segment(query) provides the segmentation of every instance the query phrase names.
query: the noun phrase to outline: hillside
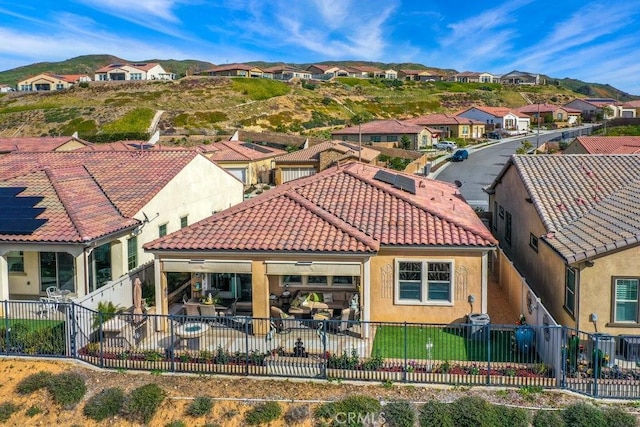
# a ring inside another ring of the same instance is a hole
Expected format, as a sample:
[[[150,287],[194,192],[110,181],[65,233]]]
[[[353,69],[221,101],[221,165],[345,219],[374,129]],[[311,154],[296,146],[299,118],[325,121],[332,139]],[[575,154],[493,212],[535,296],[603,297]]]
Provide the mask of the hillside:
[[[436,112],[455,112],[473,105],[505,106],[514,107],[524,105],[526,101],[564,103],[576,97],[576,93],[557,86],[508,87],[498,84],[485,84],[442,82],[421,83],[349,78],[339,78],[334,81],[312,84],[299,81],[288,83],[266,79],[234,79],[223,77],[188,77],[173,81],[94,82],[63,91],[47,93],[12,93],[0,95],[0,136],[70,135],[77,130],[82,138],[94,141],[106,140],[104,134],[145,133],[157,109],[164,110],[159,125],[163,135],[174,141],[185,141],[184,135],[207,135],[210,139],[232,133],[239,128],[258,131],[265,130],[328,137],[331,129],[344,126],[355,112],[370,120],[395,118],[400,119]]]

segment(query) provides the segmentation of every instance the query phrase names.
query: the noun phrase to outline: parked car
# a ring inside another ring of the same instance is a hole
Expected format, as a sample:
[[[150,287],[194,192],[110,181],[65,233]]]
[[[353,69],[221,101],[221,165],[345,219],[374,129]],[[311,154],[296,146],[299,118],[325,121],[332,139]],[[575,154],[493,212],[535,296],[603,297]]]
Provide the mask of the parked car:
[[[456,149],[457,149],[457,145],[455,142],[451,141],[441,141],[437,143],[436,142],[435,148],[439,150],[443,150],[452,151]]]
[[[468,151],[464,149],[460,149],[460,150],[455,151],[451,157],[451,161],[462,161],[468,158]]]
[[[487,138],[490,139],[495,139],[500,140],[502,137],[501,133],[497,132],[490,132],[488,133],[487,134]]]

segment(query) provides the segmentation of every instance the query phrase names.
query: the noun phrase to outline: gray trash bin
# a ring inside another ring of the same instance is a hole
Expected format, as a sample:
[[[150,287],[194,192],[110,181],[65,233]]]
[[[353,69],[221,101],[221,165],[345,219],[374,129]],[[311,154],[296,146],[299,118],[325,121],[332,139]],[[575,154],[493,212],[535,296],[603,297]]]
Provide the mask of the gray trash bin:
[[[469,331],[468,337],[472,340],[483,340],[487,338],[488,334],[488,325],[490,322],[490,318],[488,314],[480,313],[473,313],[468,315]]]

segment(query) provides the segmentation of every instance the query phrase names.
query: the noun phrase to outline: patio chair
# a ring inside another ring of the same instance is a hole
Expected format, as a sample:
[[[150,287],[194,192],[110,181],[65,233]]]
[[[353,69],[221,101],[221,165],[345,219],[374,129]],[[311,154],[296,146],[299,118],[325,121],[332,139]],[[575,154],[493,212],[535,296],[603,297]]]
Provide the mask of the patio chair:
[[[50,286],[46,288],[47,299],[48,298],[55,301],[56,303],[61,302],[63,301],[62,296],[58,294],[58,288],[55,286]],[[57,304],[55,308],[57,309]]]
[[[336,332],[339,334],[347,332],[350,326],[351,326],[349,322],[350,317],[351,313],[351,308],[345,308],[341,310],[339,315],[332,318],[328,325],[328,329]]]
[[[198,318],[201,316],[198,305],[189,303],[184,303],[183,306],[185,315],[189,317],[194,317]]]
[[[37,316],[45,318],[48,318],[50,314],[52,309],[53,309],[57,306],[57,302],[53,299],[48,297],[40,297],[37,308],[36,313]]]
[[[270,311],[272,320],[276,328],[276,331],[280,333],[286,332],[290,332],[294,328],[298,328],[302,327],[301,323],[292,315],[286,313],[277,306],[272,306]]]
[[[217,317],[216,305],[208,305],[204,304],[206,305],[200,305],[199,307],[201,316],[206,317]]]

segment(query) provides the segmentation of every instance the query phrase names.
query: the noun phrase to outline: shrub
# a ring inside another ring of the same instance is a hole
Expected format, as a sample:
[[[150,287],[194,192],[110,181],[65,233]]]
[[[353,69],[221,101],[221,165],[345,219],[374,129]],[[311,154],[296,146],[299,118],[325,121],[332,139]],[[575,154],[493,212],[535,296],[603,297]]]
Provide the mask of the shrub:
[[[613,408],[608,408],[604,410],[604,416],[607,423],[608,427],[634,427],[638,425],[637,419],[631,414],[626,412],[617,406]]]
[[[33,405],[26,410],[25,413],[28,417],[32,417],[42,412],[42,411],[40,407],[36,405]]]
[[[412,427],[415,425],[416,417],[416,412],[414,407],[411,403],[404,401],[397,401],[395,402],[390,402],[384,406],[384,417],[388,426],[393,427]]]
[[[0,421],[3,422],[7,421],[11,416],[14,413],[19,410],[18,406],[10,402],[7,402],[0,404]]]
[[[528,411],[522,408],[517,408],[495,405],[493,408],[497,422],[496,426],[511,427],[528,427],[530,424],[530,416]]]
[[[603,412],[598,408],[592,405],[584,403],[576,403],[564,409],[563,414],[564,421],[567,427],[587,426],[592,427],[606,427],[607,423]]]
[[[451,411],[451,406],[448,404],[433,400],[426,402],[421,408],[419,415],[419,425],[422,427],[454,427]]]
[[[305,420],[309,417],[310,413],[309,407],[306,405],[302,405],[298,406],[290,406],[284,416],[285,424],[290,425],[297,423],[300,423]]]
[[[267,423],[273,421],[277,419],[281,416],[282,412],[281,405],[277,402],[273,401],[269,401],[254,407],[253,409],[246,413],[245,420],[248,425],[257,425]]]
[[[150,383],[135,389],[126,397],[123,409],[124,413],[131,422],[140,421],[147,424],[153,417],[165,397],[165,392],[156,383]]]
[[[534,427],[562,427],[565,425],[563,417],[559,411],[550,411],[540,410],[535,413],[533,418],[532,425]]]
[[[40,389],[46,388],[51,380],[53,376],[50,372],[40,371],[40,372],[30,375],[26,377],[19,382],[16,387],[16,391],[18,394],[27,395],[32,393]]]
[[[494,427],[497,423],[495,412],[493,406],[480,397],[469,396],[460,398],[455,401],[451,409],[453,422],[456,427]]]
[[[115,416],[121,411],[125,395],[122,389],[116,387],[106,389],[90,398],[85,405],[84,410],[84,415],[96,421],[101,421],[107,418]]]
[[[164,425],[167,427],[186,427],[186,423],[184,421],[180,420],[174,420]]]
[[[210,413],[213,407],[213,401],[211,397],[201,396],[193,400],[189,405],[186,410],[187,414],[194,417],[198,417],[206,415]]]
[[[77,373],[73,372],[66,372],[53,376],[47,386],[48,391],[51,395],[54,402],[59,404],[66,408],[70,408],[81,401],[87,390],[84,377]]]

